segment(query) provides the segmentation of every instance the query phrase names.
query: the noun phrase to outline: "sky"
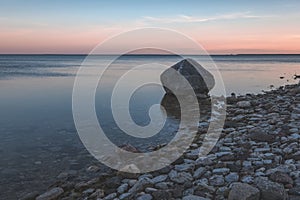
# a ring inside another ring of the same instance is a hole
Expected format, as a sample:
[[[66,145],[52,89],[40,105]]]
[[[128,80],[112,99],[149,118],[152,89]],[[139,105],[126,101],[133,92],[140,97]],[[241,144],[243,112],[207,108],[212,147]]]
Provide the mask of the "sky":
[[[53,0],[49,1],[43,0],[0,0],[0,54],[35,54],[87,54],[97,45],[106,39],[114,35],[137,28],[150,27],[158,27],[172,29],[187,35],[195,40],[211,54],[262,53],[300,53],[300,0],[254,0],[250,1],[236,0],[203,1],[199,0],[173,1],[156,0],[148,1],[137,0],[119,1],[113,0],[107,1],[95,0],[83,1]]]

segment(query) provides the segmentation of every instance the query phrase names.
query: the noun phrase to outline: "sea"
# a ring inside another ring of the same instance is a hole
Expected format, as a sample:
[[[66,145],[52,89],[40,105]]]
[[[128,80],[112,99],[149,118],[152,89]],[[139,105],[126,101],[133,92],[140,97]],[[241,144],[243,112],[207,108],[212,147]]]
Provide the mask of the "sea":
[[[81,76],[98,76],[97,69],[104,71],[108,66],[104,64],[116,58],[112,55],[95,55],[90,58],[85,55],[0,55],[0,199],[17,199],[32,191],[42,192],[55,181],[57,176],[62,172],[70,170],[79,170],[97,162],[86,150],[77,133],[74,123],[72,108],[72,94],[79,69],[83,67],[90,68],[89,73]],[[240,95],[249,93],[256,94],[289,84],[299,83],[299,80],[294,79],[294,74],[300,74],[300,55],[218,55],[204,56],[186,55],[197,61],[213,74],[218,73],[222,79],[216,80],[223,84],[225,95],[229,96],[233,93]],[[130,143],[142,149],[158,143],[167,142],[173,135],[166,132],[153,137],[145,143],[122,135],[113,119],[112,115],[108,113],[109,107],[106,100],[111,97],[111,90],[118,79],[133,67],[147,64],[135,77],[122,83],[129,86],[134,82],[158,75],[156,67],[152,67],[151,63],[159,63],[168,67],[180,61],[181,57],[168,55],[129,55],[118,58],[113,67],[109,67],[109,72],[103,75],[103,82],[99,81],[95,95],[95,109],[100,123],[109,138],[119,145]],[[132,94],[129,104],[131,117],[138,125],[143,126],[149,124],[150,118],[148,112],[150,107],[155,104],[159,104],[165,93],[162,86],[156,84],[138,88],[136,92]],[[86,59],[92,59],[89,65],[85,64]],[[166,130],[172,130],[172,122]]]

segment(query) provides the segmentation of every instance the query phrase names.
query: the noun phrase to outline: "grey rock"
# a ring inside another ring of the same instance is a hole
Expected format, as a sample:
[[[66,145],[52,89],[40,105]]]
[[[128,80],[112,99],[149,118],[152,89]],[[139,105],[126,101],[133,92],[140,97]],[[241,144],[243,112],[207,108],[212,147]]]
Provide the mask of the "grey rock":
[[[288,184],[293,184],[293,180],[287,173],[279,172],[280,171],[276,172],[270,175],[270,179],[275,182],[285,184],[283,185]]]
[[[115,198],[116,196],[117,198],[117,193],[112,193],[110,194],[105,197],[104,196],[104,200],[111,200]]]
[[[168,189],[169,187],[169,185],[165,182],[162,182],[155,184],[155,188],[160,189]]]
[[[190,171],[194,169],[194,164],[189,163],[191,164],[189,164],[185,163],[180,165],[175,165],[175,170],[178,171]]]
[[[285,148],[284,147],[283,152],[287,154],[288,154],[292,153],[296,148],[297,150],[298,144],[299,143],[295,142],[290,144]]]
[[[145,189],[146,194],[147,193],[151,193],[157,191],[157,189],[156,188],[148,187]]]
[[[144,194],[136,198],[136,200],[151,200],[154,198],[149,194]]]
[[[260,198],[260,191],[256,188],[252,186],[245,183],[234,183],[229,193],[228,200],[259,200]]]
[[[243,163],[243,167],[247,169],[251,168],[252,166],[252,165],[251,161],[244,161]]]
[[[206,94],[215,86],[215,81],[213,75],[209,72],[193,59],[188,58],[181,61],[174,65],[170,68],[166,70],[162,73],[160,78],[163,86],[167,93],[168,94],[176,93],[176,95],[187,95],[195,93],[196,95],[201,97],[201,94]],[[189,83],[189,84],[182,80],[182,75]],[[169,88],[173,88],[173,93]],[[189,90],[192,89],[192,91]]]
[[[255,147],[254,152],[270,152],[270,148],[256,148]]]
[[[213,186],[223,186],[225,184],[224,177],[221,175],[214,175],[209,179],[209,183]]]
[[[228,192],[229,188],[227,187],[219,187],[216,192],[216,195],[220,195],[225,196],[227,193],[228,195],[229,190]]]
[[[209,166],[214,164],[214,162],[211,158],[205,157],[203,157],[205,158],[201,157],[196,160],[196,164],[198,164],[204,166]]]
[[[94,193],[89,196],[92,198],[101,198],[105,196],[104,194],[104,190],[101,189],[97,189]]]
[[[144,190],[147,187],[151,187],[153,184],[150,178],[144,177],[146,178],[142,178],[135,183],[134,185],[131,189],[130,188],[128,192],[130,193],[134,193],[134,194]]]
[[[117,192],[120,194],[121,194],[128,190],[128,186],[130,186],[126,183],[123,184],[117,188]]]
[[[275,141],[275,136],[267,133],[261,128],[257,127],[252,129],[251,128],[250,133],[248,137],[252,140],[258,142],[266,142],[271,143]]]
[[[231,173],[226,176],[225,177],[225,181],[229,183],[236,182],[239,180],[239,176],[238,173]]]
[[[243,177],[242,177],[241,181],[244,183],[253,183],[254,182],[254,178],[252,176],[248,175]]]
[[[178,172],[174,170],[172,170],[169,174],[170,180],[172,180],[172,181],[180,184],[184,183],[188,181],[192,181],[193,179],[192,175],[190,173],[184,172]]]
[[[155,184],[157,183],[166,181],[168,177],[168,175],[160,175],[158,176],[157,176],[152,179],[152,183]]]
[[[204,167],[200,167],[194,172],[193,176],[195,179],[199,179],[206,171],[206,168]]]
[[[48,200],[57,199],[60,195],[64,193],[64,190],[63,189],[59,187],[54,187],[56,188],[53,188],[42,194],[37,197],[36,200]]]
[[[283,185],[276,183],[273,182],[269,180],[265,177],[258,177],[256,178],[255,179],[255,183],[261,192],[261,198],[265,200],[287,200],[288,197]]]
[[[215,168],[217,169],[213,169],[212,173],[215,174],[221,175],[225,175],[230,172],[230,169],[228,168]]]
[[[130,193],[124,193],[120,195],[119,198],[121,200],[129,200],[133,198],[130,198],[134,195]]]

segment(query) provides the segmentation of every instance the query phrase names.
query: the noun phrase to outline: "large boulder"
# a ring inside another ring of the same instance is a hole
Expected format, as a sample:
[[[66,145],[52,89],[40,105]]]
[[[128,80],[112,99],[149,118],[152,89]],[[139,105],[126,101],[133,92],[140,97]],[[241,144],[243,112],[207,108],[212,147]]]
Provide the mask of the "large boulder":
[[[162,73],[160,78],[165,90],[167,94],[176,94],[176,96],[181,95],[188,95],[192,94],[191,87],[195,93],[199,98],[203,98],[208,96],[208,92],[214,87],[215,81],[213,75],[209,72],[193,59],[188,58],[181,61],[174,65],[170,68],[166,70]],[[178,73],[184,77],[188,82],[184,81],[178,75]],[[167,87],[172,85],[173,91],[172,91]]]
[[[248,184],[244,183],[234,183],[232,186],[231,190],[228,197],[228,200],[259,200],[260,198],[260,191],[256,188]]]

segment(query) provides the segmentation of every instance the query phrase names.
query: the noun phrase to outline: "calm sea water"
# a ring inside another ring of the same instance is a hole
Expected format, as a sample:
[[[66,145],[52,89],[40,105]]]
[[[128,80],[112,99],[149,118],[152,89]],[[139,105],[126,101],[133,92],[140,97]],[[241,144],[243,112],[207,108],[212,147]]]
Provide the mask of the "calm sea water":
[[[88,155],[88,154],[80,141],[75,128],[72,116],[72,91],[74,79],[77,71],[85,56],[59,56],[53,55],[49,56],[33,55],[0,55],[0,160],[0,199],[15,199],[31,190],[43,191],[61,171],[80,169],[96,161]],[[237,56],[211,56],[218,67],[224,82],[227,95],[233,92],[237,94],[258,93],[270,89],[270,85],[277,86],[297,82],[292,78],[295,73],[300,74],[300,55],[241,55]],[[164,93],[161,87],[154,86],[140,89],[135,95],[135,100],[130,106],[132,115],[137,124],[145,125],[150,122],[147,113],[150,106],[155,103],[159,103]],[[170,56],[130,56],[120,59],[116,66],[106,78],[108,91],[110,81],[126,71],[129,66],[158,61],[169,66],[179,61],[178,57]],[[102,124],[111,136],[111,139],[120,144],[130,142],[140,144],[139,140],[132,140],[122,136],[109,115],[102,118]],[[96,110],[100,112],[106,109],[106,105],[100,100],[105,99],[107,94],[104,86],[104,90],[96,94]],[[162,133],[143,145],[150,146],[162,141],[167,142],[170,135]],[[90,66],[92,70],[100,60],[109,60],[110,56],[96,56],[95,61],[95,66]],[[208,59],[201,57],[191,56],[192,58],[205,63]],[[148,75],[155,70],[148,67]],[[172,123],[169,123],[168,129],[172,129]],[[141,80],[144,74],[136,78]],[[93,73],[87,75],[92,77]]]

